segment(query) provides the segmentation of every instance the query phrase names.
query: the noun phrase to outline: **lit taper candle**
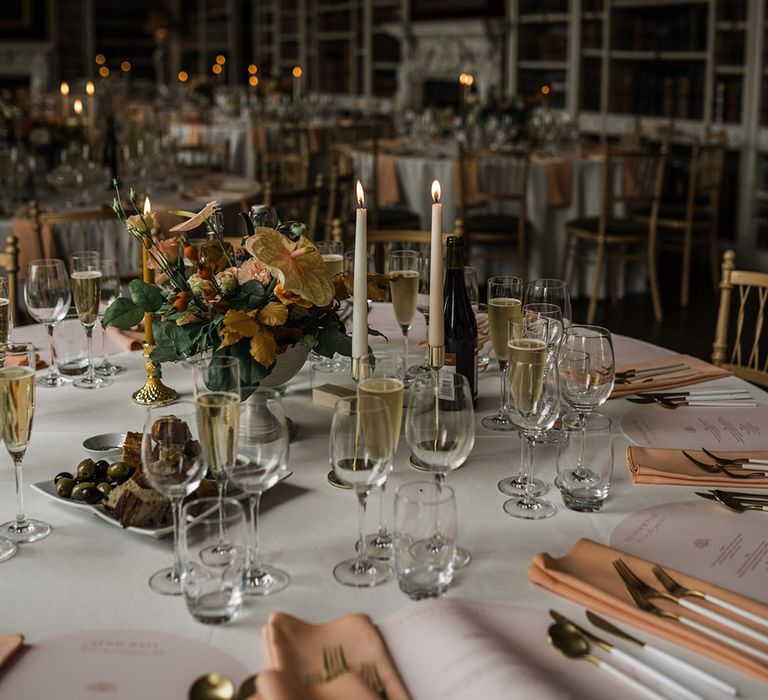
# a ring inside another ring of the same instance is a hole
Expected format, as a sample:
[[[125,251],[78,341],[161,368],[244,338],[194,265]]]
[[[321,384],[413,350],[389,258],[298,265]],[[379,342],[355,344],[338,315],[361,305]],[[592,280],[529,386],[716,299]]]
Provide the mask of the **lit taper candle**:
[[[430,347],[440,347],[444,346],[443,255],[442,205],[439,201],[441,192],[440,183],[434,179],[431,190],[433,199],[431,225],[430,276],[429,317],[428,342]]]
[[[352,355],[353,360],[361,358],[367,354],[367,317],[368,313],[367,298],[367,210],[364,206],[364,191],[361,183],[358,179],[356,186],[358,206],[356,213],[354,269]]]
[[[153,328],[153,314],[148,312],[144,314],[144,318],[145,342],[150,345],[154,345]],[[142,254],[143,281],[150,285],[153,281],[153,275],[148,265],[148,253],[146,247],[142,247]],[[143,213],[146,216],[151,213],[151,206],[150,197],[148,196],[144,200]]]

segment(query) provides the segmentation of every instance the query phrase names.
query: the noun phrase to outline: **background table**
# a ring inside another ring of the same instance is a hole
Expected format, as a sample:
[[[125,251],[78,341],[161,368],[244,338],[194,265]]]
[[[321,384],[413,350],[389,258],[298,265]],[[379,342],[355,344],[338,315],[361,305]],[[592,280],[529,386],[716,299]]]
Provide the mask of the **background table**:
[[[141,353],[122,353],[113,360],[130,368],[107,389],[88,393],[69,386],[55,390],[39,390],[33,434],[24,467],[27,515],[40,518],[54,526],[50,538],[21,548],[14,558],[0,565],[1,630],[23,632],[31,643],[50,635],[97,628],[138,628],[172,632],[208,642],[226,651],[255,672],[267,666],[260,629],[272,611],[284,611],[310,621],[323,621],[360,610],[379,620],[408,603],[394,581],[377,588],[360,590],[341,586],[332,579],[332,566],[352,554],[356,533],[356,502],[351,492],[333,489],[326,483],[328,436],[332,412],[311,403],[307,367],[290,383],[285,399],[286,412],[298,425],[298,438],[291,446],[289,481],[264,495],[260,537],[265,561],[283,567],[292,576],[289,588],[273,596],[248,600],[237,622],[227,627],[208,627],[194,622],[180,597],[170,598],[152,594],[146,582],[151,573],[171,563],[171,540],[151,540],[119,530],[87,514],[57,504],[30,490],[29,483],[52,478],[57,471],[73,469],[85,455],[80,442],[91,434],[142,429],[145,411],[130,401],[130,394],[143,383]],[[617,436],[614,482],[605,510],[596,514],[574,513],[563,508],[556,490],[547,496],[559,505],[556,517],[538,523],[512,519],[501,510],[505,497],[495,488],[498,481],[518,468],[520,443],[515,435],[489,433],[479,425],[480,418],[496,410],[499,376],[489,370],[480,376],[476,446],[467,464],[447,478],[456,491],[461,544],[472,552],[472,564],[457,573],[449,597],[557,610],[583,620],[583,609],[528,582],[525,573],[532,556],[541,550],[560,557],[582,536],[607,544],[612,528],[629,513],[660,503],[694,499],[693,488],[633,485],[624,462],[625,438]],[[765,698],[765,687],[725,667],[640,633],[642,637],[737,684],[745,697]],[[5,520],[14,514],[13,474],[4,448],[0,450],[0,512]],[[666,352],[650,344],[617,337],[618,363],[642,361]],[[406,439],[401,439],[388,493],[389,505],[398,484],[426,476],[409,468]],[[388,333],[393,346],[400,338],[389,305],[375,305],[370,324]],[[166,364],[163,378],[186,398],[191,398],[191,375],[183,368]],[[542,446],[536,452],[537,473],[551,483],[555,470],[556,449]],[[633,406],[622,399],[607,402],[604,412],[616,420]],[[43,341],[42,327],[17,328],[14,337]],[[419,317],[411,334],[414,343],[424,337],[424,324]],[[744,386],[744,382],[733,377],[716,381],[719,387]],[[752,388],[759,402],[768,402],[768,394]],[[606,688],[630,695],[606,678]]]

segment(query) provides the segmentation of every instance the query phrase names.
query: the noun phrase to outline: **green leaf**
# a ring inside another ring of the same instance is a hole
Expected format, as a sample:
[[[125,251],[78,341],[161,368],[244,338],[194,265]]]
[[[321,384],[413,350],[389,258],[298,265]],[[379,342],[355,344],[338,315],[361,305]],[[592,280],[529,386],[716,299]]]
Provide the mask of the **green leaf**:
[[[159,310],[163,303],[163,298],[158,288],[153,285],[145,283],[141,280],[135,279],[129,283],[129,289],[131,297],[135,305],[139,307],[145,312],[155,312]]]
[[[180,351],[179,332],[183,330],[173,322],[154,322],[153,328],[155,347],[151,355],[151,359],[156,362],[176,362],[184,356]]]
[[[329,325],[319,330],[317,338],[317,343],[314,349],[316,353],[326,357],[332,358],[339,344],[338,336],[342,336],[337,325]],[[351,351],[351,338],[350,340],[350,353]]]
[[[245,224],[246,236],[251,236],[255,234],[255,230],[254,225],[249,216],[248,213],[242,212],[240,214]]]
[[[351,357],[352,353],[352,338],[344,333],[340,332],[336,332],[336,336],[335,340],[336,344],[336,352],[344,356]],[[369,349],[368,348],[370,354],[370,347]]]
[[[234,345],[228,347],[227,351],[240,360],[241,387],[257,387],[260,383],[269,373],[268,369],[264,367],[253,359],[249,352],[249,339],[244,339]]]
[[[103,317],[103,326],[112,326],[119,329],[126,330],[131,328],[139,324],[143,318],[144,312],[141,308],[137,307],[131,299],[123,298],[117,298],[106,310]]]
[[[241,288],[237,296],[230,301],[230,307],[238,310],[253,309],[258,309],[264,306],[268,297],[267,292],[263,285],[257,280],[252,280],[245,283]]]

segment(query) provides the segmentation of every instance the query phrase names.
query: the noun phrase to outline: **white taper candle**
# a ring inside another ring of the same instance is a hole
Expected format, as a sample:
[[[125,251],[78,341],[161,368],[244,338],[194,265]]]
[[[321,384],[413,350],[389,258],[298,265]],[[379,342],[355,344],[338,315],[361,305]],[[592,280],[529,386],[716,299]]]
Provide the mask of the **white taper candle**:
[[[367,355],[367,318],[368,314],[367,295],[367,210],[364,206],[364,191],[359,179],[356,188],[359,207],[356,211],[355,242],[353,308],[352,357],[359,358]]]
[[[429,319],[428,337],[429,347],[444,347],[444,329],[443,270],[444,266],[443,255],[442,205],[439,201],[441,190],[439,182],[435,180],[432,184],[432,195],[434,202],[432,206],[431,233]]]

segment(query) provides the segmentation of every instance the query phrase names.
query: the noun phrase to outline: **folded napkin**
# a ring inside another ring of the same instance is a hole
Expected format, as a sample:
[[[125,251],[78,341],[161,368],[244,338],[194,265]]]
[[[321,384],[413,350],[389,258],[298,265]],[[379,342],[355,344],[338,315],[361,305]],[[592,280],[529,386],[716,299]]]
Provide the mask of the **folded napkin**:
[[[144,331],[138,330],[122,330],[112,327],[107,327],[107,333],[110,340],[121,347],[124,351],[133,351],[142,350],[145,337]]]
[[[572,197],[573,162],[569,159],[548,159],[546,162],[546,168],[548,188],[548,205],[551,207],[566,207],[571,205]]]
[[[23,634],[9,634],[7,635],[0,635],[0,668],[18,651],[24,640]]]
[[[689,355],[666,355],[647,361],[634,364],[630,367],[620,367],[616,369],[617,374],[624,370],[667,365],[675,363],[684,363],[694,372],[683,374],[660,375],[657,379],[647,382],[640,380],[632,381],[628,384],[616,384],[610,398],[618,398],[642,392],[666,390],[699,383],[731,375],[729,371]]]
[[[269,670],[258,675],[256,682],[257,694],[250,697],[250,700],[378,700],[378,695],[367,687],[360,677],[356,673],[348,672],[340,675],[328,682],[310,687],[307,686],[290,673],[277,670]]]
[[[631,446],[627,448],[627,465],[634,483],[655,484],[725,487],[732,488],[736,485],[752,488],[768,488],[768,479],[742,480],[738,482],[724,475],[709,474],[692,463],[683,455],[681,450],[661,448],[649,448]],[[739,452],[717,452],[718,456],[726,458],[753,458],[768,459],[768,451],[741,451]],[[707,463],[714,461],[702,452],[685,450],[693,457]]]
[[[272,613],[262,631],[269,660],[276,669],[288,672],[301,681],[308,675],[321,673],[323,669],[323,648],[341,646],[350,669],[356,672],[363,663],[374,664],[383,684],[388,700],[408,700],[409,696],[402,682],[386,647],[374,624],[367,615],[359,614],[348,615],[324,624],[311,624],[282,613]],[[335,697],[362,697],[358,695],[345,696],[340,694]]]
[[[612,565],[615,559],[620,558],[642,579],[655,588],[663,589],[651,572],[653,563],[586,539],[580,539],[565,556],[555,559],[545,553],[536,554],[528,570],[528,578],[536,584],[594,610],[658,636],[760,679],[768,683],[768,666],[736,649],[672,620],[641,611],[631,599],[622,580]],[[665,567],[672,577],[684,586],[709,593],[767,619],[768,606],[714,585]],[[767,652],[768,647],[731,629],[668,601],[656,599],[652,603],[663,609],[680,612],[706,626]],[[712,608],[719,613],[731,617],[729,613],[722,608]],[[746,624],[744,618],[733,616],[738,622]]]
[[[12,234],[18,239],[18,279],[23,282],[26,278],[28,263],[34,259],[55,257],[55,243],[51,227],[45,225],[41,227],[40,241],[35,235],[32,221],[28,218],[26,210],[20,210],[12,220]]]
[[[377,186],[378,190],[377,195],[379,206],[388,206],[396,204],[400,201],[401,197],[400,188],[397,173],[395,156],[387,154],[379,154],[377,160]]]
[[[4,362],[4,367],[23,366],[27,366],[28,364],[26,356],[22,358],[18,356],[6,356]],[[40,370],[48,367],[47,363],[42,359],[38,353],[35,353],[35,370]]]
[[[460,170],[462,162],[458,159],[454,159],[453,166],[454,197],[459,202],[464,201],[469,207],[478,206],[488,200],[481,191],[480,185],[479,168],[477,159],[471,159],[463,161],[465,169],[463,183]],[[462,185],[464,189],[462,193]]]

